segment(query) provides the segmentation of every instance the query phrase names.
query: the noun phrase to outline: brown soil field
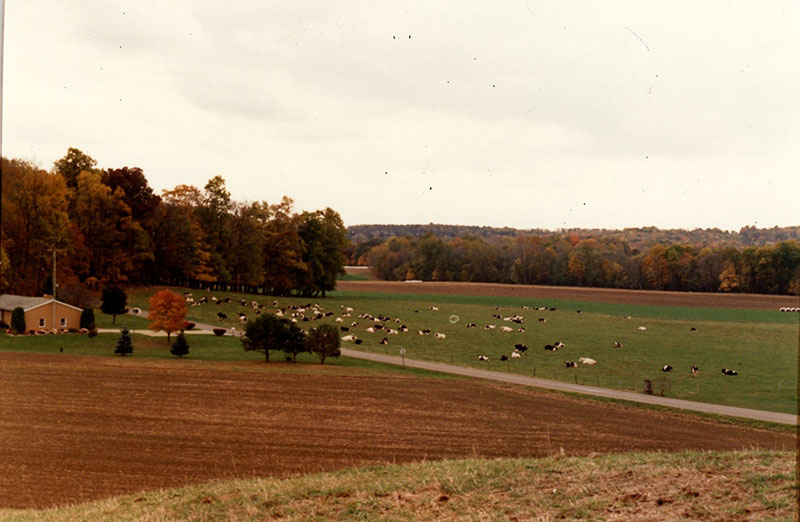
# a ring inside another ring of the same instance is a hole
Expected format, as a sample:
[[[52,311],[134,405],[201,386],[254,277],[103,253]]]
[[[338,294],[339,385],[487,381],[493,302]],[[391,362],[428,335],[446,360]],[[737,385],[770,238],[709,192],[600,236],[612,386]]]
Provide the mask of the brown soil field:
[[[281,477],[364,465],[466,457],[538,457],[563,452],[569,455],[638,451],[672,451],[682,449],[730,450],[755,447],[790,450],[796,446],[795,435],[720,424],[687,415],[632,408],[616,404],[584,401],[558,394],[470,380],[421,378],[400,373],[284,363],[230,363],[36,354],[0,353],[0,507],[44,507],[217,479],[268,476]]]
[[[563,287],[457,282],[431,282],[411,283],[391,281],[337,281],[337,290],[365,292],[400,293],[513,297],[537,299],[558,299],[642,305],[750,309],[757,310],[777,310],[781,307],[793,307],[800,306],[800,298],[796,296],[784,296],[753,294],[698,293],[575,287]]]

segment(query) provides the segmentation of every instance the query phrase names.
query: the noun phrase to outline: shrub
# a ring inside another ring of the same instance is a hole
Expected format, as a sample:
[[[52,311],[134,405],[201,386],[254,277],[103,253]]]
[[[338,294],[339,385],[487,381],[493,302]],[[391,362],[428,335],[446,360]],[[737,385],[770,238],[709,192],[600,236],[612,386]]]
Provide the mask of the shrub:
[[[188,321],[185,321],[184,324],[184,330],[192,330],[196,325],[196,323]]]
[[[93,308],[89,307],[85,307],[82,312],[80,319],[80,328],[85,328],[88,330],[95,329],[95,318]]]
[[[214,328],[213,331],[216,336],[223,336],[226,332],[227,330],[224,328]]]
[[[315,353],[320,359],[321,364],[324,364],[324,360],[328,357],[338,357],[341,355],[339,334],[337,328],[329,324],[323,324],[315,328],[310,328],[306,341],[308,351]]]
[[[87,335],[89,338],[93,338],[98,335],[97,329],[95,328],[93,328],[88,331]]]
[[[11,324],[11,328],[14,333],[20,334],[26,332],[26,324],[25,320],[24,311],[22,307],[17,307],[12,311]]]

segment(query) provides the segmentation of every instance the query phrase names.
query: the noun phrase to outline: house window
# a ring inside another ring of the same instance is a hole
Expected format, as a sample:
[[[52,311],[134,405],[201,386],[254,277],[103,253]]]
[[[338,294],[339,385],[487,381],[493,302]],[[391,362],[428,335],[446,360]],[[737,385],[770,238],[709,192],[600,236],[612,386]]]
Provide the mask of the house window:
[[[65,327],[67,326],[67,318],[63,317],[60,320],[60,327],[64,328]]]
[[[43,318],[39,318],[38,326],[41,328],[41,327],[45,327],[45,319]]]

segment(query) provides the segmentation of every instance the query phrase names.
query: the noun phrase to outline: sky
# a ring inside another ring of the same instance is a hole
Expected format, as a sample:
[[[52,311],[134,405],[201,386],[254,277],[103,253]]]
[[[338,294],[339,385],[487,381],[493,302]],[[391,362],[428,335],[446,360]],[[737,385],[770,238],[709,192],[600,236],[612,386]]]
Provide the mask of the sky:
[[[757,2],[499,1],[308,2],[179,0],[164,2],[144,0],[15,0],[5,4],[2,134],[2,156],[29,160],[47,170],[73,146],[94,157],[101,168],[140,167],[157,193],[184,183],[202,188],[214,175],[222,175],[234,200],[276,203],[285,195],[295,200],[296,210],[335,209],[347,225],[382,223],[438,223],[526,228],[722,228],[800,225],[800,3],[794,0]]]

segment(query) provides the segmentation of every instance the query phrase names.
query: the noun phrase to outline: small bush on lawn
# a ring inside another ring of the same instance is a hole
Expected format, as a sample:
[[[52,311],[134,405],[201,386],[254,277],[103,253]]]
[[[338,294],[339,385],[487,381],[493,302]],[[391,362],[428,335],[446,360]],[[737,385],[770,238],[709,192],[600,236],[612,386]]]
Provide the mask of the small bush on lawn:
[[[184,330],[192,330],[196,325],[196,323],[189,321],[185,321],[184,324]]]
[[[223,336],[226,332],[227,330],[224,328],[214,328],[213,331],[216,336]]]
[[[183,332],[180,332],[176,340],[171,349],[171,353],[181,358],[189,353],[189,346],[185,336]]]

